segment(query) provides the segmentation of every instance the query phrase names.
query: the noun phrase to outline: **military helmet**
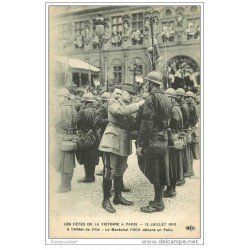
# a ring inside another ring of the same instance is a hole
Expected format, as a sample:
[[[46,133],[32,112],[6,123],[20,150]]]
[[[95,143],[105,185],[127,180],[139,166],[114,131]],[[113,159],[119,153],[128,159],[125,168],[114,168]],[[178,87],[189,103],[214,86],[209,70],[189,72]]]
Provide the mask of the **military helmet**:
[[[177,93],[176,93],[175,89],[171,88],[167,88],[169,89],[165,90],[165,92],[167,95],[167,96],[175,98],[177,97]]]
[[[177,95],[184,96],[186,95],[185,90],[182,88],[178,88],[176,91]]]
[[[189,91],[186,92],[186,97],[190,97],[195,98],[195,96],[193,92]]]
[[[161,72],[154,70],[156,71],[151,71],[150,74],[149,72],[145,78],[147,80],[155,83],[159,85],[161,85],[162,84],[163,76]]]
[[[101,100],[104,101],[106,100],[107,101],[110,99],[111,95],[109,92],[104,92],[101,96]]]
[[[94,102],[94,95],[90,92],[85,94],[84,94],[82,98],[82,101],[89,102]]]
[[[68,89],[64,88],[60,89],[57,95],[59,96],[63,96],[69,98],[70,100],[70,93]]]

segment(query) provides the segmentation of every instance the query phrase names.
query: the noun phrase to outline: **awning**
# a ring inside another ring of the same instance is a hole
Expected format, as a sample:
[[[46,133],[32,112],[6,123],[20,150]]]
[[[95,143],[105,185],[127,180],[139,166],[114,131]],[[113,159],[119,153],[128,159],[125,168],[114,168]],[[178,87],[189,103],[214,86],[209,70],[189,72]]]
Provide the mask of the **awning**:
[[[68,67],[67,66],[74,69],[82,69],[87,71],[91,70],[90,71],[97,73],[101,70],[100,69],[81,60],[76,58],[72,58],[60,56],[55,56],[54,59],[59,62],[63,64],[64,67]]]

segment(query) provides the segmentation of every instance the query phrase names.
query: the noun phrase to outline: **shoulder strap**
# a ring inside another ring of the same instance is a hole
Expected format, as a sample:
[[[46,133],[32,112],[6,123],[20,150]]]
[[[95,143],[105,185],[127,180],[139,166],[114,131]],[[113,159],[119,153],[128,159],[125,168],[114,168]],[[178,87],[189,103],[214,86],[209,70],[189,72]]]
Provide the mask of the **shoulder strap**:
[[[173,107],[173,109],[174,107],[177,112],[181,120],[181,130],[183,133],[183,119],[182,115],[179,111],[174,105]]]
[[[167,108],[162,98],[158,93],[154,93],[155,95],[159,97],[159,99],[162,104],[164,108],[165,117],[167,118]],[[170,122],[170,117],[167,122],[168,122],[168,127]]]

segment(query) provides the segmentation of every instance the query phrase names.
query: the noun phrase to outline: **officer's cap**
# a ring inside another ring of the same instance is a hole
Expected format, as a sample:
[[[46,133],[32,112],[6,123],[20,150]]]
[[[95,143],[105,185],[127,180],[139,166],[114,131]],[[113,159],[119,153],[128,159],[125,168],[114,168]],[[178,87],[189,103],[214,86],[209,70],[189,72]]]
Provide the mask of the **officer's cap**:
[[[133,84],[129,83],[125,83],[122,88],[122,90],[124,90],[132,94],[137,94],[137,87]]]

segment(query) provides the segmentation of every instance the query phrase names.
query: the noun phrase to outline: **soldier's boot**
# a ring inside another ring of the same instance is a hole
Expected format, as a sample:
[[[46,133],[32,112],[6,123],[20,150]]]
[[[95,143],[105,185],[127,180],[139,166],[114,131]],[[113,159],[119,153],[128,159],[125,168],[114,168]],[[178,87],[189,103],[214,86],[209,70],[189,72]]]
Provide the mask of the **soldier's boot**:
[[[110,192],[112,184],[112,180],[103,179],[103,192],[104,198],[102,203],[102,207],[108,212],[111,213],[115,213],[116,211],[111,204],[109,199],[110,197]]]
[[[91,183],[95,181],[95,177],[91,177],[93,178],[89,177],[91,176],[91,166],[84,165],[85,173],[85,177],[80,179],[78,179],[78,183]]]
[[[61,184],[57,191],[59,193],[65,193],[69,191],[67,184],[67,175],[63,173],[61,173]]]
[[[95,180],[95,165],[91,166],[89,168],[89,178],[93,183]]]
[[[113,200],[114,204],[117,205],[121,204],[122,205],[127,206],[131,206],[135,204],[131,201],[126,200],[125,198],[121,196],[122,186],[122,176],[115,176],[114,179],[114,184],[115,196]]]
[[[86,166],[84,164],[85,177],[81,178],[76,181],[79,183],[83,183],[84,181],[88,176],[88,170]]]
[[[148,206],[144,207],[141,207],[140,211],[146,213],[150,213],[159,212],[163,211],[165,207],[164,204],[163,200],[164,190],[164,186],[154,186],[155,193],[155,197],[154,201],[150,201]]]
[[[176,196],[175,185],[176,184],[171,184],[173,185],[167,186],[167,188],[164,192],[164,197],[167,198],[172,198]]]
[[[130,192],[131,190],[131,189],[124,186],[123,178],[123,174],[121,178],[121,182],[122,190],[120,191],[125,192]]]

